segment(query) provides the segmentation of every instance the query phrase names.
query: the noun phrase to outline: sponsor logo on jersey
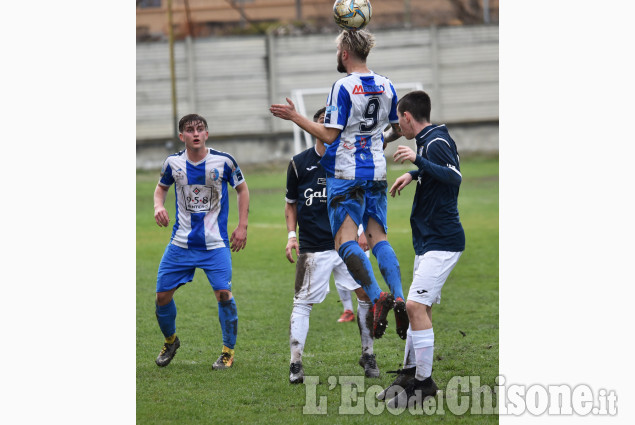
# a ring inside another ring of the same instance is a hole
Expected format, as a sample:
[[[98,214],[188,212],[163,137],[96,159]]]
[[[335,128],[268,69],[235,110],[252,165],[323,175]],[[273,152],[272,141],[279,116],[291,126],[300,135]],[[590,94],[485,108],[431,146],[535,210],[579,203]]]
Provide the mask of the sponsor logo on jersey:
[[[357,141],[359,144],[359,148],[363,149],[366,148],[367,144],[369,140],[369,138],[367,137],[360,137]]]
[[[352,92],[353,95],[382,94],[385,92],[385,87],[382,85],[355,85]]]
[[[321,202],[326,202],[327,195],[326,191],[326,187],[325,187],[320,191],[315,191],[311,188],[306,189],[304,193],[304,195],[306,199],[305,205],[310,206],[313,204],[313,200],[314,198],[318,198],[318,202],[320,201],[320,197],[321,198],[325,199]]]
[[[317,180],[317,184],[322,185],[326,185],[326,178],[318,178]]]
[[[327,113],[332,112],[338,111],[336,110],[338,109],[335,105],[331,105],[327,107],[326,110]]]
[[[314,169],[317,169],[317,166],[313,165],[315,166],[312,166],[305,169],[308,171],[310,171]]]

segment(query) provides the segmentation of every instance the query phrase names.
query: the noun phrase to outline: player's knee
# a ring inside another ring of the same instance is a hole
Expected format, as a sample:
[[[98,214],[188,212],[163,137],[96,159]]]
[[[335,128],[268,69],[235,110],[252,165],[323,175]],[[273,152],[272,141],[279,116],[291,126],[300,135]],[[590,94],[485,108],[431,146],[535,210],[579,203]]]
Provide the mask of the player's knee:
[[[406,309],[409,317],[410,316],[418,316],[416,315],[426,314],[426,308],[430,308],[424,304],[419,303],[411,300],[407,300],[406,303]]]
[[[216,296],[218,301],[220,302],[224,302],[229,300],[232,298],[232,294],[231,291],[227,290],[218,290],[220,291],[216,291]]]
[[[173,296],[173,292],[172,291],[168,291],[166,292],[160,292],[156,293],[156,304],[160,306],[168,305],[167,304],[171,301]]]

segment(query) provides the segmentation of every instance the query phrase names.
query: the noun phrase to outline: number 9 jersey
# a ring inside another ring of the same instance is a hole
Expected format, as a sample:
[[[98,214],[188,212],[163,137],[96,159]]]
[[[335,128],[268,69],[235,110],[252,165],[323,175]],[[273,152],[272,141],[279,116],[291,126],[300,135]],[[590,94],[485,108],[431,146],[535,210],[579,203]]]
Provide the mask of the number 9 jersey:
[[[176,220],[172,231],[171,243],[182,248],[191,249],[210,250],[222,247],[229,247],[227,228],[229,206],[227,182],[234,188],[245,181],[241,171],[233,157],[226,153],[208,149],[208,154],[204,159],[196,163],[190,161],[185,150],[167,157],[163,165],[159,184],[165,187],[175,184],[176,207]]]
[[[326,127],[342,129],[340,135],[329,145],[321,162],[328,176],[348,180],[358,179],[363,180],[386,180],[386,162],[383,150],[383,132],[389,123],[398,123],[396,107],[398,99],[390,79],[372,72],[366,74],[352,73],[334,83],[327,101],[324,124]]]

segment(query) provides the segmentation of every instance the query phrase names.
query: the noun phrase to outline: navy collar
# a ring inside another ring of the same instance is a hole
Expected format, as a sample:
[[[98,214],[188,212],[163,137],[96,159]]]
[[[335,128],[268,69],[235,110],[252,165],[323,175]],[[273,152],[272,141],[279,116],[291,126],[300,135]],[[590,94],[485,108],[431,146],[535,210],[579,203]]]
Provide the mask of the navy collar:
[[[432,131],[436,129],[441,127],[445,127],[445,124],[438,125],[430,124],[424,128],[415,136],[415,140],[420,141],[424,140],[427,135]]]

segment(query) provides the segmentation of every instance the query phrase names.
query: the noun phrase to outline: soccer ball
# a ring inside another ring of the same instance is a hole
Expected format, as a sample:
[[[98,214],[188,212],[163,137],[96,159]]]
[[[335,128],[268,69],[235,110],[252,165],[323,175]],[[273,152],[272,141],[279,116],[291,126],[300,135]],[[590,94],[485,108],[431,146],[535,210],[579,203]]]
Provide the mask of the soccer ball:
[[[333,7],[334,19],[337,25],[347,30],[361,30],[370,22],[372,14],[372,8],[370,0],[336,0]]]

